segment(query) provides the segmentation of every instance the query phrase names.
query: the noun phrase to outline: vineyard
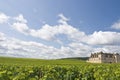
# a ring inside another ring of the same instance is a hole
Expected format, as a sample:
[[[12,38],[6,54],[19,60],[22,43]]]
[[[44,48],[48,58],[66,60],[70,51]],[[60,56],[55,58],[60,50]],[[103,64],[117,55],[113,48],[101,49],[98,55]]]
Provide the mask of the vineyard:
[[[0,58],[0,80],[120,80],[120,64],[93,64],[87,63],[83,61],[77,60],[45,60],[23,59],[5,58]]]

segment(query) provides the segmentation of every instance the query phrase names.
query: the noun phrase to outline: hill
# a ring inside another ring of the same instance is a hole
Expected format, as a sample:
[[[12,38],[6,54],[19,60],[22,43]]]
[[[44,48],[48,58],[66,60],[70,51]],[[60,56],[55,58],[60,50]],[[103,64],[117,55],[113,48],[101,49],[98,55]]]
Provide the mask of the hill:
[[[23,65],[62,65],[66,64],[64,65],[71,64],[78,64],[85,63],[85,59],[87,58],[68,58],[58,59],[54,60],[56,59],[52,60],[38,59],[24,58],[20,58],[6,57],[0,57],[0,64],[7,64],[14,65],[12,64]]]
[[[71,57],[69,58],[60,58],[63,60],[84,60],[82,61],[88,60],[89,57]]]

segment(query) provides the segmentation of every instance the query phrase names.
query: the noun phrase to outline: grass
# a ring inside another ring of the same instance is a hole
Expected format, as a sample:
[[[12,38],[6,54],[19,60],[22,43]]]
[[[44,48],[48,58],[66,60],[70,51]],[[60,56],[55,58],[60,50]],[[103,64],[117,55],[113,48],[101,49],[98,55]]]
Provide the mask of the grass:
[[[14,65],[16,64],[19,65],[37,65],[35,66],[40,65],[80,65],[82,63],[87,63],[83,60],[77,59],[61,59],[51,60],[37,59],[23,58],[19,58],[5,57],[0,57],[0,64]]]

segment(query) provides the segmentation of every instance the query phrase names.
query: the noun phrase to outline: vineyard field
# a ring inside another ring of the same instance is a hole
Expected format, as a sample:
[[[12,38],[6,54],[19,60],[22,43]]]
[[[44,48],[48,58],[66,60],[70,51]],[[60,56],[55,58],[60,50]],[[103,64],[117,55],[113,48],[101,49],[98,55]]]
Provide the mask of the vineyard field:
[[[58,60],[47,60],[33,59],[15,58],[0,57],[0,80],[120,80],[120,64],[95,64],[84,62],[86,61],[72,59]]]

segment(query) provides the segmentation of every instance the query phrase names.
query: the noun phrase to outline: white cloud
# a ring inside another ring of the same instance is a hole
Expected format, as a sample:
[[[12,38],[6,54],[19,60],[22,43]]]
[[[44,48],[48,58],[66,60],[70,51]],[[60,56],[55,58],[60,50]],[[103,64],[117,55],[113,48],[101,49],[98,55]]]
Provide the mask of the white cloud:
[[[6,36],[7,39],[1,42],[0,43],[0,53],[2,53],[6,56],[9,56],[22,57],[37,58],[49,58],[49,55],[52,55],[52,50],[53,52],[55,48],[50,47],[52,46],[47,46],[43,44],[31,41],[23,41],[18,39],[12,38],[7,38]],[[51,57],[54,58],[54,56]]]
[[[34,37],[40,38],[45,40],[50,41],[50,40],[53,41],[53,40],[56,41],[60,41],[58,42],[63,43],[59,40],[58,40],[56,36],[60,34],[65,34],[70,41],[83,42],[88,44],[97,45],[111,45],[120,44],[119,37],[120,39],[120,33],[108,31],[104,31],[103,33],[103,31],[95,32],[94,33],[90,35],[86,35],[84,32],[80,31],[73,26],[70,25],[66,22],[70,19],[68,19],[62,14],[57,15],[60,17],[60,20],[58,20],[63,22],[59,22],[63,24],[54,25],[56,26],[51,26],[48,24],[43,25],[40,29],[36,30],[34,29],[30,29],[27,25],[26,23],[18,22],[13,23],[12,27],[22,33],[33,36]],[[25,19],[21,21],[25,22],[24,21]],[[23,19],[23,16],[22,17]]]
[[[58,15],[60,16],[60,20],[62,20],[62,24],[54,25],[56,26],[51,26],[48,24],[43,25],[42,28],[38,29],[39,30],[31,29],[29,28],[26,23],[18,22],[18,21],[21,21],[21,19],[16,22],[14,23],[13,23],[12,27],[18,31],[25,34],[30,35],[34,37],[40,38],[45,40],[49,40],[47,41],[51,40],[55,40],[60,42],[56,37],[56,35],[62,34],[66,34],[65,35],[69,37],[67,38],[71,38],[77,40],[78,40],[86,34],[83,32],[81,32],[72,26],[67,24],[68,19],[67,18],[63,16],[63,14]]]
[[[108,46],[104,46],[96,48],[94,48],[93,52],[98,52],[102,51],[108,53],[120,53],[120,46],[114,45],[110,45]]]
[[[33,29],[28,27],[27,21],[21,13],[19,16],[11,18],[12,21],[10,22],[13,22],[11,26],[14,30],[16,30],[21,33],[34,37],[49,41],[55,41],[63,45],[59,48],[55,48],[57,47],[50,46],[40,43],[32,41],[23,41],[18,39],[7,37],[2,33],[0,33],[0,55],[9,56],[23,57],[38,58],[42,58],[49,59],[54,58],[73,57],[89,56],[90,52],[101,51],[109,52],[107,51],[116,52],[120,52],[119,50],[120,48],[120,34],[119,32],[105,31],[100,31],[96,32],[96,31],[93,33],[88,35],[84,32],[77,29],[73,26],[68,24],[67,21],[70,20],[63,15],[64,14],[59,14],[60,20],[59,19],[59,24],[52,26],[48,24],[43,25],[40,29]],[[64,35],[68,38],[64,38],[71,42],[65,44],[65,47],[64,44],[64,39],[63,42],[59,39],[59,35],[61,35],[62,34]],[[6,20],[3,20],[2,23],[6,22]],[[6,16],[5,13],[4,15]]]
[[[107,52],[120,53],[120,46],[116,45],[112,45],[110,46],[105,46],[103,47],[107,49]]]
[[[34,58],[49,59],[53,59],[67,57],[71,57],[84,56],[80,50],[76,51],[77,50],[74,50],[68,46],[68,47],[61,46],[61,48],[57,48],[50,46],[44,45],[44,44],[32,41],[24,41],[17,39],[9,37],[3,36],[3,37],[7,38],[1,42],[0,43],[0,55],[8,56],[19,57],[25,57]],[[2,32],[1,34],[3,34]]]
[[[40,29],[36,30],[34,29],[30,29],[27,25],[26,23],[18,23],[18,22],[13,24],[13,28],[14,28],[20,32],[26,34],[30,35],[34,37],[40,38],[46,40],[55,40],[61,42],[61,41],[57,39],[56,35],[63,34],[65,34],[68,38],[70,41],[83,42],[88,44],[97,45],[113,45],[120,44],[120,39],[119,41],[120,35],[120,33],[116,32],[106,31],[102,32],[104,31],[94,32],[94,33],[90,35],[86,35],[84,32],[80,31],[73,26],[70,25],[66,22],[70,19],[68,19],[62,14],[57,15],[61,18],[60,19],[59,22],[63,24],[54,25],[56,26],[51,26],[48,24],[43,25]],[[118,27],[119,26],[119,22],[115,23],[115,25],[117,26],[118,23]],[[114,24],[112,27],[115,28]]]
[[[27,25],[28,24],[17,22],[15,23],[14,23],[10,26],[14,27],[12,28],[22,33],[27,34],[28,34],[28,31],[29,29]]]
[[[56,30],[52,27],[46,24],[47,25],[45,25],[40,29],[39,30],[29,29],[30,31],[30,33],[29,33],[31,36],[40,38],[46,40],[53,40],[55,37],[55,33],[56,35],[57,31],[54,31]]]
[[[34,37],[38,37],[46,40],[52,40],[56,39],[56,35],[62,34],[66,34],[64,35],[68,36],[68,38],[69,38],[77,40],[76,39],[78,40],[86,34],[83,32],[78,31],[77,29],[69,25],[61,25],[51,26],[47,24],[43,26],[42,27],[42,28],[38,30],[30,29],[29,28],[30,32],[30,35]]]
[[[75,51],[73,52],[77,54],[76,55],[80,56],[80,55],[84,56],[89,56],[90,53],[94,51],[93,47],[89,45],[78,42],[73,42],[68,45]],[[79,55],[78,55],[78,54],[79,54]]]
[[[24,15],[20,14],[18,16],[14,18],[17,22],[23,23],[27,23],[27,20],[22,16]]]
[[[83,51],[91,50],[91,47],[82,43],[78,43],[75,42],[71,43],[70,42],[69,46],[75,49],[79,49]]]
[[[84,41],[85,42],[89,44],[96,45],[113,45],[120,44],[120,39],[119,41],[120,37],[120,33],[107,31],[103,32],[104,31],[98,31],[100,32],[95,32],[92,34],[87,36],[83,39]]]
[[[0,31],[0,41],[3,41],[7,38],[4,37],[4,33],[1,33]]]
[[[2,24],[3,23],[7,23],[7,22],[9,18],[10,17],[4,14],[5,13],[0,13],[0,23]]]
[[[26,35],[28,34],[29,28],[27,25],[27,20],[22,16],[24,15],[20,14],[16,17],[13,17],[13,20],[16,20],[11,24],[13,25],[10,25],[13,29],[18,31]]]
[[[112,28],[118,30],[120,30],[120,20],[118,20],[118,21],[114,23],[111,27]]]
[[[65,25],[68,23],[66,22],[70,20],[63,15],[64,14],[60,14],[58,15],[60,18],[58,22]]]

